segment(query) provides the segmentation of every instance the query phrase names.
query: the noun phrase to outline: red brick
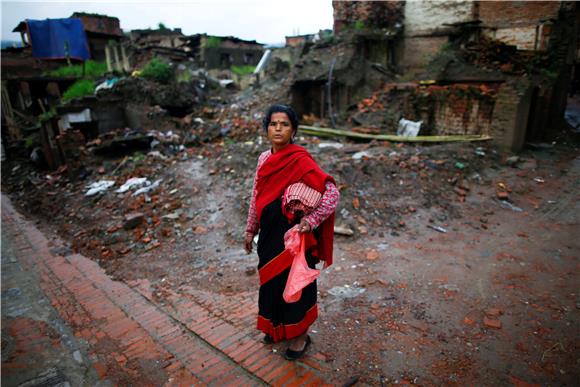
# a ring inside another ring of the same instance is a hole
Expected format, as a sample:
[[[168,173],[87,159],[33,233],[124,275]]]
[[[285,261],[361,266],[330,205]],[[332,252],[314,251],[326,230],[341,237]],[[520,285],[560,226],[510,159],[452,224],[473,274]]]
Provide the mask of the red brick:
[[[492,319],[487,317],[484,317],[484,321],[483,319],[484,324],[487,328],[500,329],[501,329],[502,325],[501,321],[496,319]]]
[[[107,373],[107,369],[102,363],[98,362],[96,363],[94,363],[93,366],[97,372],[98,375],[100,379],[104,379],[106,377]]]
[[[291,369],[295,367],[295,364],[290,362],[285,362],[282,366],[274,368],[274,369],[267,373],[266,372],[262,378],[262,379],[268,383],[270,383],[280,376],[285,374]]]
[[[282,386],[291,381],[292,381],[296,380],[299,376],[297,373],[298,368],[295,366],[278,379],[272,382],[271,385],[274,386]]]

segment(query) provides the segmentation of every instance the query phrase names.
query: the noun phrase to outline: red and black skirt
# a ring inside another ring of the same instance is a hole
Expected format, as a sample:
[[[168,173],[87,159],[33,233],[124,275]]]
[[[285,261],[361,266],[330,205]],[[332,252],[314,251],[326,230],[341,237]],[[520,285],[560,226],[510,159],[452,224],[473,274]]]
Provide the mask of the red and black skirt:
[[[298,223],[299,219],[290,223],[282,212],[282,201],[279,199],[266,206],[262,212],[260,220],[260,230],[257,251],[259,258],[258,270],[260,278],[259,301],[259,313],[257,321],[257,328],[273,338],[275,342],[292,339],[306,332],[308,328],[318,317],[316,280],[304,288],[300,300],[294,303],[286,303],[283,298],[283,294],[292,262],[292,257],[284,248],[284,233]],[[314,269],[316,260],[308,251],[306,257],[309,266]]]

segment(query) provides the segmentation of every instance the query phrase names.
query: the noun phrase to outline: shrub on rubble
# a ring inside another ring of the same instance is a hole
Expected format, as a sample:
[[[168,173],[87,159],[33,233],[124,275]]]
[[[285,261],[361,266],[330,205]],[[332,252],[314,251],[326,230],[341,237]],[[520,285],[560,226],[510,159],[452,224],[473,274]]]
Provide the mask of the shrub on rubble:
[[[251,74],[255,71],[255,66],[248,65],[244,66],[239,66],[233,65],[235,66],[231,66],[231,71],[235,74],[242,76],[246,75]]]
[[[95,86],[95,82],[92,80],[86,79],[82,79],[77,81],[66,90],[63,94],[62,98],[65,102],[76,98],[80,98],[85,96],[94,94]]]
[[[160,83],[168,83],[171,79],[173,75],[173,71],[170,65],[167,64],[158,58],[154,57],[143,69],[140,75],[145,78],[153,80]]]
[[[49,72],[49,75],[56,77],[83,77],[83,64],[77,64],[75,65],[71,65],[63,66],[55,70]],[[107,73],[107,64],[103,62],[98,62],[91,60],[87,60],[84,65],[85,66],[84,77],[99,77]]]

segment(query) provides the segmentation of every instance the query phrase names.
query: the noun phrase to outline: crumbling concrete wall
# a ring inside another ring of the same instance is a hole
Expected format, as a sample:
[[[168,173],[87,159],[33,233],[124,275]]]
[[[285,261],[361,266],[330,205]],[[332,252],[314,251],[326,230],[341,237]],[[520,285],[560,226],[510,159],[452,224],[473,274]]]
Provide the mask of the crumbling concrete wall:
[[[536,1],[532,2],[522,1],[510,1],[492,2],[483,1],[477,2],[476,13],[477,17],[483,22],[485,26],[491,28],[485,30],[486,35],[511,45],[515,45],[519,50],[543,50],[547,48],[547,41],[551,32],[551,26],[548,19],[557,19],[559,10],[561,6],[561,1]]]
[[[473,1],[443,1],[439,2],[429,1],[408,1],[405,5],[404,15],[405,25],[405,35],[410,36],[432,32],[445,28],[444,24],[463,22],[469,21],[473,19]]]
[[[400,65],[402,70],[410,70],[423,68],[448,41],[448,33],[449,27],[443,24],[464,22],[473,20],[474,1],[447,1],[443,2],[421,1],[411,1],[405,3],[404,14],[405,31],[403,44],[403,57]]]

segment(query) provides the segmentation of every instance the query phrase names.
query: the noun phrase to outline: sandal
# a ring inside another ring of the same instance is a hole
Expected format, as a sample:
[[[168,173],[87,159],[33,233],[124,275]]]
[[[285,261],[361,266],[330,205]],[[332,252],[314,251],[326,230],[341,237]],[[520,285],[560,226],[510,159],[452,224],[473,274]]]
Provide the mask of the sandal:
[[[310,336],[307,336],[306,341],[304,347],[301,351],[295,351],[289,348],[287,349],[285,353],[285,357],[287,360],[294,361],[301,358],[304,355],[312,341],[311,340]]]
[[[273,344],[274,342],[274,338],[267,334],[265,334],[262,340],[264,344]]]

